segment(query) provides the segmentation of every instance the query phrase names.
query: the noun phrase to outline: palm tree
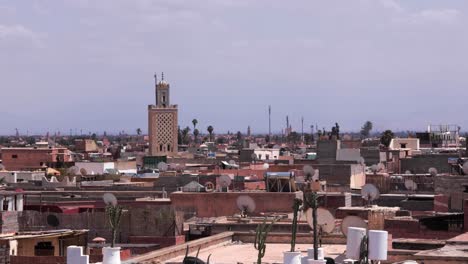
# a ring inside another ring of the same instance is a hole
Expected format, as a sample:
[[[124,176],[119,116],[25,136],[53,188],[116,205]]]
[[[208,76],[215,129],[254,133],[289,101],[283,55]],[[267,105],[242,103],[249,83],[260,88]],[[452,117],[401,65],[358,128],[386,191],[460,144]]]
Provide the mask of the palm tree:
[[[194,129],[193,133],[195,142],[196,145],[198,142],[199,130],[198,129]]]
[[[189,140],[188,135],[191,129],[188,126],[182,130],[182,140],[183,144],[188,144],[189,142]]]
[[[197,119],[193,119],[192,122],[194,129],[195,132],[196,126],[198,124],[198,120]]]
[[[214,129],[213,126],[209,125],[207,129],[208,132],[210,136],[210,142],[212,142],[212,134]]]

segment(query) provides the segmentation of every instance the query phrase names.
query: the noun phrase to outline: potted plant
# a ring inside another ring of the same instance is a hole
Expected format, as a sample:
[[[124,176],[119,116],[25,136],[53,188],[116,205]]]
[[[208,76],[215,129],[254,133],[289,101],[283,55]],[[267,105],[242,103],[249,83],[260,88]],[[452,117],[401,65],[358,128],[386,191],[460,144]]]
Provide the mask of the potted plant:
[[[115,242],[118,229],[119,230],[121,219],[123,213],[123,209],[121,206],[117,205],[117,201],[114,195],[103,198],[106,203],[106,215],[108,219],[112,234],[111,247],[103,247],[103,264],[121,264],[120,253],[120,247],[115,247]]]
[[[305,201],[306,205],[310,208],[312,208],[313,230],[313,256],[308,255],[308,264],[326,264],[326,261],[323,259],[319,259],[318,235],[317,215],[318,203],[318,194],[315,190],[306,194]]]
[[[291,247],[290,251],[287,251],[283,253],[283,263],[286,264],[301,264],[301,252],[296,252],[295,249],[297,231],[298,213],[301,209],[302,204],[302,200],[298,198],[294,198],[293,209],[293,216],[291,232]]]
[[[277,218],[273,219],[271,223],[267,224],[266,217],[262,224],[259,224],[256,229],[255,239],[254,244],[255,249],[258,250],[257,264],[261,264],[262,262],[262,258],[264,257],[266,249],[266,240],[271,229],[274,224],[277,220]]]

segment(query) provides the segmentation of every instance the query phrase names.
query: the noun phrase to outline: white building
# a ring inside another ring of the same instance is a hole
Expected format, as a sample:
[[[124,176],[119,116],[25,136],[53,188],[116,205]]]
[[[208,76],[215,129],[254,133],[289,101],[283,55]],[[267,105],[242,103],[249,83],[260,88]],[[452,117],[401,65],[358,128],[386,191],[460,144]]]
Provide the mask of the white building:
[[[275,160],[279,159],[280,155],[280,149],[260,148],[256,149],[254,149],[254,153],[256,156],[258,160]]]

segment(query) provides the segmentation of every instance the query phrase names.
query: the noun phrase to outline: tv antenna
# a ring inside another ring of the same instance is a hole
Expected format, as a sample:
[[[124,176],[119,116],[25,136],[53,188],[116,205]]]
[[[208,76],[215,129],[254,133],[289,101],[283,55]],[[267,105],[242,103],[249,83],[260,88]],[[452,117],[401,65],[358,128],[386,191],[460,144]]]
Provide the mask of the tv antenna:
[[[436,168],[432,167],[430,169],[429,167],[428,173],[432,176],[434,177],[438,175],[438,172]]]
[[[159,162],[157,165],[158,170],[163,172],[168,170],[168,166],[167,163],[163,162]]]
[[[111,193],[105,193],[103,196],[103,200],[106,205],[110,205],[115,206],[117,205],[117,198]]]
[[[361,228],[368,229],[368,225],[365,220],[360,217],[352,215],[348,215],[342,220],[341,227],[341,231],[346,238],[348,232],[348,228],[350,227],[356,227]]]
[[[238,208],[241,212],[241,217],[243,218],[247,217],[247,214],[250,214],[254,212],[256,207],[255,202],[251,197],[246,195],[242,195],[237,198],[236,203]]]
[[[372,205],[372,201],[373,201],[379,198],[380,194],[379,190],[372,184],[366,184],[362,187],[361,191],[361,195],[363,199],[367,201],[367,206],[368,206]]]

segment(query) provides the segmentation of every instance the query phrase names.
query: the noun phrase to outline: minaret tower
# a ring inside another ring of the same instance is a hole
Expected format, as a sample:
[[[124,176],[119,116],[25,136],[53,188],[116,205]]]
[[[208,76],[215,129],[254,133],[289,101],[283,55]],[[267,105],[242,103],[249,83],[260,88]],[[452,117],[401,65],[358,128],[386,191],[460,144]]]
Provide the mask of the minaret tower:
[[[154,75],[155,81],[155,105],[148,105],[148,118],[149,144],[150,142],[149,154],[153,156],[173,156],[177,154],[178,148],[177,136],[178,130],[178,110],[177,105],[170,105],[170,84],[164,80],[164,72],[161,75],[161,79],[159,82],[156,74]]]

